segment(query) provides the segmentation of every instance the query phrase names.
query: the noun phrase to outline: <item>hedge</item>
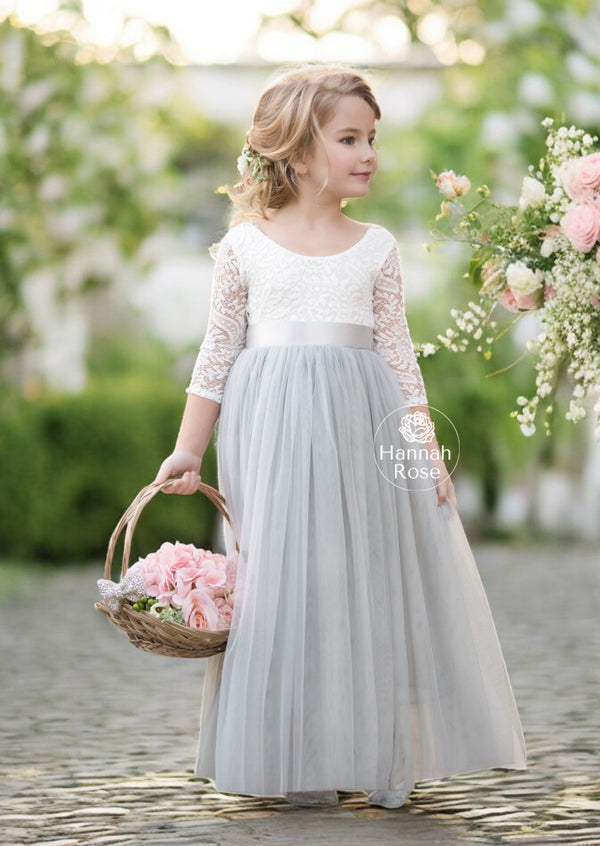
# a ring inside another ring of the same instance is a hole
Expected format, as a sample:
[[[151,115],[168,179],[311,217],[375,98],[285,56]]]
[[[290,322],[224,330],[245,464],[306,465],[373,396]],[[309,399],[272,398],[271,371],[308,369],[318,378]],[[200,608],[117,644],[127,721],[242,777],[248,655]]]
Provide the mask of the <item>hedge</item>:
[[[4,557],[59,563],[71,563],[104,557],[109,536],[124,509],[141,487],[153,480],[161,460],[172,450],[186,395],[180,389],[126,385],[90,390],[78,395],[52,395],[29,401],[16,398],[3,401],[0,425],[0,554]],[[218,513],[207,499],[199,494],[191,497],[159,496],[145,509],[134,536],[134,556],[156,549],[164,540],[181,540],[211,549]],[[203,459],[202,480],[216,487],[216,458],[213,439]]]

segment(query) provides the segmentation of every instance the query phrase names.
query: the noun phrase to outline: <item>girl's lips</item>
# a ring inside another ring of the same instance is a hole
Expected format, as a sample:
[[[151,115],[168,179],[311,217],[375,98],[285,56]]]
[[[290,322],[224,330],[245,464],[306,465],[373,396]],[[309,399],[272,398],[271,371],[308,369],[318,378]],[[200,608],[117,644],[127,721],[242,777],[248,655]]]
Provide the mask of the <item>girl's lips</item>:
[[[371,172],[363,172],[359,173],[355,173],[351,175],[353,175],[363,179],[369,179],[371,176]]]

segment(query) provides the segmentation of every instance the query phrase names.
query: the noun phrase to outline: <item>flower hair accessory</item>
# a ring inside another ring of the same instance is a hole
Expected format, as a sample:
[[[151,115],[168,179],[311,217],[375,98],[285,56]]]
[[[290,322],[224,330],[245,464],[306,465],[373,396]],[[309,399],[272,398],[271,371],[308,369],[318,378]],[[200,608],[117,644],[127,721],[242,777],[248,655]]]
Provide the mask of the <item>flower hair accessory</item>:
[[[245,144],[237,161],[237,169],[242,177],[246,174],[247,170],[251,169],[251,174],[259,181],[266,181],[270,176],[264,170],[272,163],[249,145]]]

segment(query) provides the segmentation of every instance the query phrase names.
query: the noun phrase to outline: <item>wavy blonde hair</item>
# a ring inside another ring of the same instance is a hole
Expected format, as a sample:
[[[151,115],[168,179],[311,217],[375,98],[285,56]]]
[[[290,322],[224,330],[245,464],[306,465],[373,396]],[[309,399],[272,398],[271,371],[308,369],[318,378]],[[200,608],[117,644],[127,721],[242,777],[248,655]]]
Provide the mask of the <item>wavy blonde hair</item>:
[[[263,90],[253,116],[252,125],[246,135],[246,143],[261,156],[265,177],[262,181],[247,171],[242,181],[233,187],[224,186],[232,202],[233,213],[229,224],[230,228],[245,221],[268,217],[267,212],[281,208],[298,194],[297,175],[290,162],[308,159],[321,134],[320,128],[331,118],[338,99],[347,95],[358,96],[372,108],[376,120],[381,118],[381,111],[367,79],[356,70],[336,65],[309,65],[283,73]]]

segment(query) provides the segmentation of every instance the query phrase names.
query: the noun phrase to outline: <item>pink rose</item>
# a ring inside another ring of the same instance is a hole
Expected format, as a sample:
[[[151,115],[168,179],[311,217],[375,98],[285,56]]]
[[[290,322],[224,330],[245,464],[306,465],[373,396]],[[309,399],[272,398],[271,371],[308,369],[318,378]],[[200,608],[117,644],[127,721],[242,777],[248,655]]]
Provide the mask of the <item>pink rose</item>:
[[[600,309],[600,296],[595,294],[591,294],[593,295],[590,295],[590,302],[596,309]]]
[[[164,587],[164,571],[157,553],[151,553],[136,563],[136,569],[140,572],[143,577],[147,587],[147,596],[157,597]]]
[[[560,225],[563,232],[575,250],[586,253],[591,251],[597,241],[600,234],[600,206],[592,203],[572,205],[563,218]]]
[[[534,310],[540,307],[540,297],[541,289],[534,292],[525,294],[513,291],[508,286],[502,293],[499,298],[500,303],[511,312],[516,312],[528,310]]]
[[[197,550],[193,545],[176,542],[173,549],[174,559],[172,565],[173,568],[187,567],[196,563]]]
[[[175,551],[175,546],[170,542],[164,542],[154,555],[156,555],[161,565],[166,569],[174,565],[176,560]]]
[[[215,566],[204,566],[201,572],[202,578],[207,586],[213,590],[221,588],[226,584],[227,578],[226,574],[223,570],[219,569]]]
[[[213,600],[207,592],[199,589],[195,589],[188,594],[183,603],[182,610],[185,623],[188,627],[198,629],[214,630],[218,628],[219,618],[219,610],[216,606]]]
[[[550,285],[546,285],[544,289],[544,300],[547,301],[554,299],[556,296],[556,289]]]
[[[600,190],[600,153],[594,153],[589,155],[568,161],[561,170],[561,179],[566,192],[572,200],[583,201],[593,198]]]
[[[231,626],[233,611],[230,605],[224,605],[219,611],[218,628],[229,629]]]
[[[519,311],[532,310],[538,309],[541,303],[541,289],[534,292],[526,294],[517,293],[516,291],[514,295],[517,307]]]
[[[199,575],[196,565],[186,567],[182,567],[176,571],[174,592],[171,598],[171,603],[177,607],[181,607],[185,599],[194,588],[203,588],[203,585],[198,585]]]
[[[230,628],[233,611],[233,596],[229,596],[226,600],[224,597],[217,597],[215,600],[215,604],[219,612],[219,627],[224,628]]]
[[[457,175],[451,170],[443,172],[436,177],[436,186],[442,195],[451,200],[464,195],[470,190],[471,184],[470,180],[465,175]]]
[[[238,552],[233,552],[226,557],[225,564],[227,579],[226,588],[231,591],[234,588],[237,576],[238,564]]]

